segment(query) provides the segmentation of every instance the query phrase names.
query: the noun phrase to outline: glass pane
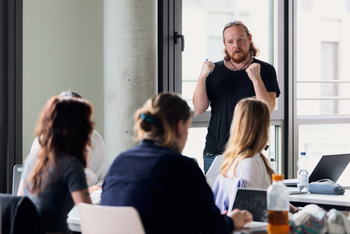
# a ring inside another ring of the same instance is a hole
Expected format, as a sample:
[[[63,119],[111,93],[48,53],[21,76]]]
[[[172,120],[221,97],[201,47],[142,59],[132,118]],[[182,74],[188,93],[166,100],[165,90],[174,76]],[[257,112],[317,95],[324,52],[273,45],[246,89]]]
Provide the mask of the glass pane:
[[[187,142],[183,151],[182,154],[196,159],[200,167],[203,171],[203,151],[205,143],[205,139],[207,132],[206,126],[201,128],[190,128],[189,131]],[[263,153],[268,159],[273,158],[275,162],[275,167],[276,171],[280,171],[281,165],[281,149],[280,134],[281,126],[271,126],[269,133],[269,141],[268,143],[269,147],[266,152],[264,149]]]
[[[350,111],[349,108],[343,108],[350,102],[350,95],[348,91],[350,87],[350,78],[347,71],[347,61],[350,48],[348,42],[350,38],[350,34],[348,34],[348,25],[350,22],[349,13],[347,10],[347,1],[339,0],[330,1],[324,0],[313,1],[309,0],[297,0],[297,27],[296,66],[297,70],[296,74],[297,84],[297,115],[348,115]],[[312,39],[309,37],[312,32]]]
[[[299,126],[299,152],[305,151],[308,159],[309,173],[312,171],[320,159],[322,155],[337,154],[344,154],[350,152],[350,143],[348,133],[350,130],[350,124],[324,124],[322,125],[303,125]],[[349,179],[350,173],[350,168],[348,167],[341,176],[338,181],[340,184],[340,181],[345,182],[347,179],[347,184],[345,185],[350,185]]]
[[[189,129],[188,138],[184,149],[182,153],[182,154],[186,156],[195,158],[197,161],[199,166],[203,171],[203,151],[205,143],[205,138],[207,133],[207,129],[208,128],[205,127],[201,128],[191,128]]]
[[[199,74],[201,70],[202,64],[205,59],[215,62],[223,59],[223,50],[222,31],[226,23],[236,20],[240,20],[247,26],[253,37],[253,41],[260,50],[260,54],[258,59],[272,63],[274,61],[268,61],[269,53],[273,55],[273,48],[269,48],[268,40],[269,38],[268,31],[268,0],[215,0],[187,1],[183,1],[182,21],[183,23],[182,28],[186,41],[186,46],[185,50],[182,54],[182,77],[183,81],[182,88],[184,96],[188,101],[190,106],[193,107],[192,101],[192,97]],[[187,81],[195,81],[193,83]]]

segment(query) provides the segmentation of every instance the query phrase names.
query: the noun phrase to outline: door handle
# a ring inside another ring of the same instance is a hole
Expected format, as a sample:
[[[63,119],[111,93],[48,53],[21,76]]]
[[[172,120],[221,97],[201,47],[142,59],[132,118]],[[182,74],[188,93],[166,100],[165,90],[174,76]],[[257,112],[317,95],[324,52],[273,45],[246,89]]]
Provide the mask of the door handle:
[[[174,43],[177,44],[179,43],[178,39],[181,39],[181,50],[183,53],[184,49],[185,43],[184,37],[183,35],[178,33],[179,32],[175,32],[174,37]]]

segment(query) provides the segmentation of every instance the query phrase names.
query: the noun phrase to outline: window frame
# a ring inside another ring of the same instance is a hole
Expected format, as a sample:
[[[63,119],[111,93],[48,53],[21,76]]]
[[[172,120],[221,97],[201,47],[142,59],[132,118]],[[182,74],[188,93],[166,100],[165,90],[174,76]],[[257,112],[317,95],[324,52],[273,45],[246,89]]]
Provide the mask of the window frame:
[[[0,103],[0,193],[9,193],[12,188],[12,181],[13,165],[22,163],[22,23],[22,14],[23,4],[22,0],[3,0],[0,4],[0,28],[1,32],[0,41],[0,84],[1,82],[0,95],[1,98]]]

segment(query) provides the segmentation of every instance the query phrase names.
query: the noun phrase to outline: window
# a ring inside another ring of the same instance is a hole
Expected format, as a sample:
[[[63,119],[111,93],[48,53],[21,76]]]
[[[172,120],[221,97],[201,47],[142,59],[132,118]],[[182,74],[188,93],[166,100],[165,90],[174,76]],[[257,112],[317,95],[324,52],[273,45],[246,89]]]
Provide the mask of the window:
[[[277,29],[279,23],[283,26],[283,20],[279,22],[277,12],[281,12],[279,16],[283,18],[283,11],[277,11],[277,1],[265,0],[203,0],[199,1],[183,1],[182,12],[182,31],[186,41],[186,48],[182,55],[182,97],[188,102],[190,107],[193,108],[192,98],[203,61],[206,59],[215,62],[223,59],[223,52],[224,48],[222,36],[222,31],[225,24],[231,21],[240,20],[248,27],[253,37],[253,41],[260,50],[260,54],[258,59],[269,62],[275,66],[278,76],[281,92],[283,96],[283,68],[283,58],[278,59],[279,54],[277,48],[283,39],[278,38]],[[204,147],[206,134],[210,116],[210,106],[206,113],[198,116],[194,119],[192,127],[189,132],[188,140],[183,153],[188,156],[195,157],[202,168],[203,164],[202,154]],[[281,130],[283,125],[283,98],[284,97],[280,97],[277,102],[276,108],[271,119],[279,121],[277,122],[272,121],[270,133],[270,147],[268,151],[263,154],[268,157],[274,157],[278,169],[282,169],[282,148],[281,144],[282,138]]]
[[[348,91],[350,87],[350,78],[347,71],[347,56],[350,52],[348,28],[350,21],[347,10],[348,1],[337,0],[332,2],[323,0],[317,1],[313,1],[312,7],[309,0],[298,0],[296,4],[296,50],[294,50],[296,58],[296,98],[297,108],[295,122],[296,123],[295,134],[298,139],[295,150],[294,156],[296,161],[300,151],[306,151],[309,163],[309,171],[313,170],[314,167],[322,155],[342,153],[348,153],[350,148],[350,141],[346,140],[346,134],[350,127],[349,123],[350,111],[348,107],[350,103],[350,96]]]

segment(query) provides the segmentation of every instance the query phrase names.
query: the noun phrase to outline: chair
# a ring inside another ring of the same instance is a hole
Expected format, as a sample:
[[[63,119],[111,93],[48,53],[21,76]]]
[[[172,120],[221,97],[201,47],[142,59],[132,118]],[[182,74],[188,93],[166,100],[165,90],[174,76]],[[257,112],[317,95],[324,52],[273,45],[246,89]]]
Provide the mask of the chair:
[[[20,196],[12,196],[8,194],[0,194],[1,212],[1,232],[4,234],[17,234],[28,233],[45,234],[43,229],[42,224],[35,206],[32,202],[28,197]]]
[[[98,233],[111,234],[144,234],[145,232],[139,215],[136,209],[132,207],[127,207],[105,206],[94,205],[83,203],[79,203],[78,206],[80,221],[81,230],[83,234],[94,234]]]

